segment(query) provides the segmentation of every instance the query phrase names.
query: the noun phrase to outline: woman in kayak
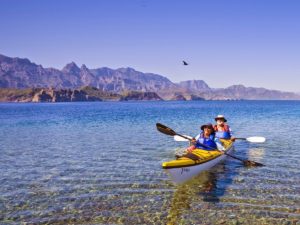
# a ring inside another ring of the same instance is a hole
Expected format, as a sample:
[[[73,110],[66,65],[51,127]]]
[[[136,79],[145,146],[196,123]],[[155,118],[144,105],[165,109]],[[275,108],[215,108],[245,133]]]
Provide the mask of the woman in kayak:
[[[211,123],[209,123],[201,126],[201,129],[202,131],[197,139],[193,138],[192,142],[191,140],[191,146],[186,150],[190,152],[197,148],[208,150],[216,150],[217,148],[216,142],[214,141],[215,137],[215,134],[214,129]]]
[[[213,128],[214,128],[215,133],[215,137],[221,139],[232,139],[230,140],[235,141],[235,137],[232,136],[232,132],[228,124],[226,124],[227,121],[223,115],[218,115],[215,119],[216,123]]]

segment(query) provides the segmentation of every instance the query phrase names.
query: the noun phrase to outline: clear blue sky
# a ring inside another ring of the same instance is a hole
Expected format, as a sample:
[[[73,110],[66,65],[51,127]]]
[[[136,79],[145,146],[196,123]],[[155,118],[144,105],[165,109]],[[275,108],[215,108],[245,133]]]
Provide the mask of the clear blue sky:
[[[60,69],[66,64],[74,60],[78,65],[85,64],[90,68],[97,68],[106,66],[115,69],[121,67],[130,67],[143,72],[153,72],[167,77],[174,82],[190,79],[203,79],[212,87],[226,87],[233,84],[289,91],[300,92],[300,1],[296,0],[281,1],[277,0],[185,0],[46,0],[0,0],[0,53],[8,56],[26,58],[45,67],[54,67]],[[180,63],[184,59],[191,64],[185,67]]]

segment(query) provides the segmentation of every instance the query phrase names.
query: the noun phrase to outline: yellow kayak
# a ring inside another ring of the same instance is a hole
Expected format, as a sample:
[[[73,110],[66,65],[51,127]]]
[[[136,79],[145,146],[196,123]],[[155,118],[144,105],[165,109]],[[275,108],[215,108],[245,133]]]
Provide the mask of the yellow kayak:
[[[207,170],[216,165],[222,161],[227,157],[223,152],[230,153],[233,149],[233,142],[230,140],[226,140],[222,139],[221,141],[224,148],[224,150],[214,150],[210,151],[201,149],[197,149],[193,150],[193,152],[186,155],[177,159],[162,163],[162,168],[167,170],[170,174],[174,182],[179,183],[191,178],[196,175],[202,171]]]

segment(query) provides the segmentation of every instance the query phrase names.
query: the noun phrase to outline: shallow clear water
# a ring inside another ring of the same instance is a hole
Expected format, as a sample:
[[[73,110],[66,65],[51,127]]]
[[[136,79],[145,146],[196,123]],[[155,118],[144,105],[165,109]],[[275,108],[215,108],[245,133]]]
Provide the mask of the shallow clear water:
[[[300,145],[298,141],[300,132],[300,101],[218,101],[178,102],[108,102],[86,103],[28,104],[0,104],[0,224],[163,224],[300,224]],[[174,158],[174,152],[185,147],[186,143],[173,141],[172,137],[160,133],[156,130],[155,123],[160,122],[183,134],[196,135],[201,124],[212,121],[217,114],[224,114],[237,137],[264,136],[268,140],[262,144],[256,144],[240,141],[236,142],[234,155],[263,163],[266,167],[246,168],[238,161],[229,158],[223,163],[181,185],[175,185],[161,167],[161,163]]]

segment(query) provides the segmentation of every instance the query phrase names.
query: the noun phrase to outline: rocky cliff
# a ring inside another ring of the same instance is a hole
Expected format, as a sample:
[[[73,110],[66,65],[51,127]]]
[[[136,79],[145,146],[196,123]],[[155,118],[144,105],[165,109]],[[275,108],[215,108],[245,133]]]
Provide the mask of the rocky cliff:
[[[2,88],[0,91],[0,102],[62,102],[95,101],[102,101],[102,99],[96,96],[91,96],[86,92],[82,90],[78,90],[64,89],[57,90],[45,88],[18,89],[12,89]]]
[[[96,101],[118,101],[141,100],[153,100],[151,101],[163,100],[154,92],[143,92],[131,91],[127,92],[122,95],[109,92],[105,92],[96,88],[92,87],[84,87],[84,88],[72,90],[70,89],[60,89],[56,90],[51,88],[40,88],[18,89],[12,89],[4,88],[0,89],[0,102],[73,102]]]

